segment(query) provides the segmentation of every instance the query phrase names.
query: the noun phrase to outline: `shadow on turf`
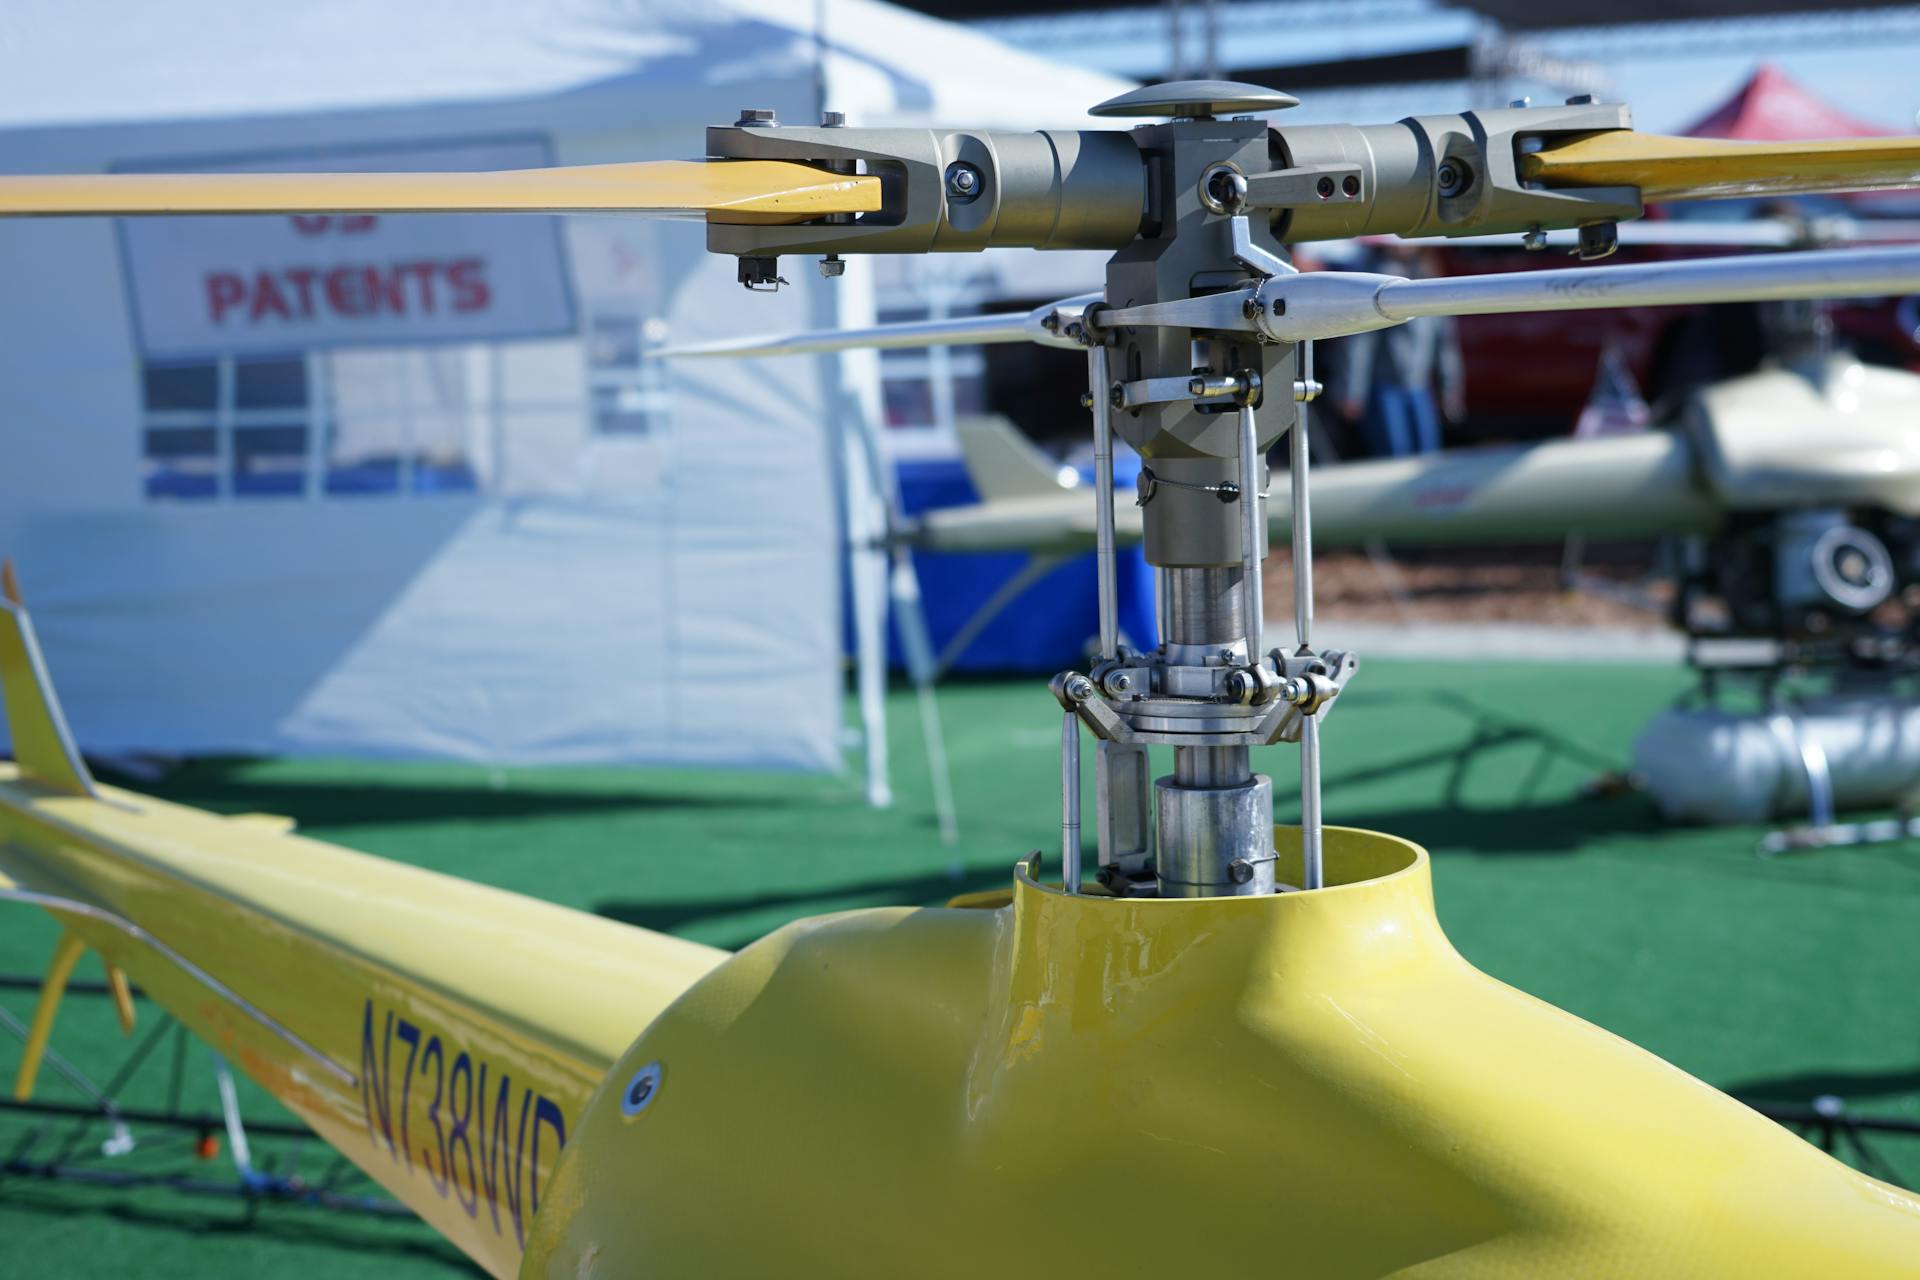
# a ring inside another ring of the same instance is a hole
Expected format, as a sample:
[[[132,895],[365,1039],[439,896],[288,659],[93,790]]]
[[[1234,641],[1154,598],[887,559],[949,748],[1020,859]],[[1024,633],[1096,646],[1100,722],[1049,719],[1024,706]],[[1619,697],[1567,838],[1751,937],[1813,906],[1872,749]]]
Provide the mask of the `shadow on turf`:
[[[550,788],[523,784],[493,789],[481,775],[471,783],[411,783],[373,786],[351,782],[260,780],[247,777],[245,770],[256,762],[243,759],[193,760],[151,783],[107,777],[108,781],[156,798],[219,812],[262,812],[289,815],[305,826],[387,825],[465,820],[514,819],[554,814],[713,809],[735,809],[749,800],[755,808],[779,808],[791,802],[743,780],[740,794],[676,793],[664,781],[644,790],[644,775],[633,789]]]
[[[1768,1078],[1728,1085],[1724,1091],[1744,1101],[1773,1101],[1805,1104],[1822,1095],[1832,1095],[1847,1100],[1895,1096],[1920,1092],[1920,1067],[1901,1070],[1867,1071],[1822,1070]]]
[[[1646,797],[1638,794],[1585,794],[1542,802],[1537,800],[1553,766],[1564,762],[1591,771],[1596,778],[1618,775],[1620,762],[1572,738],[1535,723],[1517,719],[1450,690],[1374,694],[1367,704],[1372,708],[1397,702],[1445,707],[1472,725],[1467,739],[1358,768],[1341,769],[1327,777],[1328,807],[1338,812],[1340,791],[1442,770],[1443,776],[1436,804],[1383,810],[1358,809],[1338,813],[1340,823],[1390,832],[1435,850],[1496,854],[1568,854],[1595,840],[1623,836],[1654,836],[1668,829]],[[1491,753],[1518,747],[1534,749],[1523,767],[1515,768],[1510,760],[1498,762],[1513,786],[1498,804],[1468,802],[1467,785]],[[1430,784],[1423,780],[1416,789],[1427,793]]]
[[[442,1264],[445,1275],[478,1277],[486,1274],[449,1243],[431,1234],[432,1229],[416,1221],[405,1225],[428,1235],[422,1239],[395,1239],[390,1236],[397,1224],[389,1220],[378,1223],[303,1206],[277,1206],[265,1212],[237,1203],[229,1213],[208,1212],[183,1195],[178,1208],[156,1209],[127,1202],[120,1193],[11,1177],[0,1179],[0,1205],[53,1217],[106,1219],[136,1227],[195,1237],[251,1237],[283,1244],[335,1248],[358,1255],[382,1254]],[[60,1193],[41,1190],[50,1185],[60,1185]]]
[[[1445,855],[1458,852],[1507,856],[1575,854],[1592,842],[1627,836],[1657,837],[1671,831],[1645,799],[1637,796],[1582,796],[1554,803],[1508,807],[1466,808],[1447,804],[1382,811],[1347,811],[1329,803],[1330,822],[1388,832]]]

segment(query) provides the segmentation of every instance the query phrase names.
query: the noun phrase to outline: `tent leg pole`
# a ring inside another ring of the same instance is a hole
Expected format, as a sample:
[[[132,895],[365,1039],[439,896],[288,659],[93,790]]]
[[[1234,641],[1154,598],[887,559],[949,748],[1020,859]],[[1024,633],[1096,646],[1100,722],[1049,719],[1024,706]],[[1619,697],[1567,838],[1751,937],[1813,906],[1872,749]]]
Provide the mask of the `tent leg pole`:
[[[891,577],[893,609],[910,675],[915,688],[936,813],[943,845],[951,847],[959,842],[958,820],[934,683],[937,675],[916,572],[909,552],[896,546]]]

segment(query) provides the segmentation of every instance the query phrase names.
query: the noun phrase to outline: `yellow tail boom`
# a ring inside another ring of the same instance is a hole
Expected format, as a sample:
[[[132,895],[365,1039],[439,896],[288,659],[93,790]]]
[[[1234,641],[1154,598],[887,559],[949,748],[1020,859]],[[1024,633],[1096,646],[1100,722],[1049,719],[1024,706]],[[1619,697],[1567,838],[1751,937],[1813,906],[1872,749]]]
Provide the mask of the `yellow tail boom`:
[[[0,766],[0,898],[43,906],[64,925],[34,1035],[43,1046],[66,975],[87,946],[264,1087],[495,1276],[516,1274],[528,1228],[589,1099],[624,1049],[669,1002],[724,959],[726,953],[513,894],[308,840],[255,817],[226,818],[95,784],[74,753],[10,573],[0,624],[0,672],[18,763]]]

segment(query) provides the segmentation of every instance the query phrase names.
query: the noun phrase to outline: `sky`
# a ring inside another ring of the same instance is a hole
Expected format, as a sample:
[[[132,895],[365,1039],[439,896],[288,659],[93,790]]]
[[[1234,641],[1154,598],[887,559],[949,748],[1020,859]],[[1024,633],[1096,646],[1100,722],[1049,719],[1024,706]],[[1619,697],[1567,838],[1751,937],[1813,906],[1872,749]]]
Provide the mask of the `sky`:
[[[1737,22],[1671,24],[1557,33],[1535,39],[1545,53],[1597,65],[1611,83],[1606,99],[1631,103],[1637,127],[1651,131],[1680,130],[1730,97],[1761,62],[1771,62],[1849,114],[1893,131],[1920,132],[1920,6],[1865,14],[1828,12]],[[1470,42],[1483,27],[1475,16],[1428,0],[1248,0],[1220,4],[1222,30],[1244,65],[1309,62]],[[994,33],[1054,58],[1145,79],[1161,78],[1166,67],[1167,21],[1161,12],[1135,10],[1066,19],[1014,19],[980,24]],[[1469,107],[1456,86],[1411,86],[1349,94],[1308,94],[1296,118],[1370,120]],[[1187,0],[1189,50],[1199,49],[1201,16],[1199,0]],[[1531,93],[1534,86],[1520,84],[1514,92]]]

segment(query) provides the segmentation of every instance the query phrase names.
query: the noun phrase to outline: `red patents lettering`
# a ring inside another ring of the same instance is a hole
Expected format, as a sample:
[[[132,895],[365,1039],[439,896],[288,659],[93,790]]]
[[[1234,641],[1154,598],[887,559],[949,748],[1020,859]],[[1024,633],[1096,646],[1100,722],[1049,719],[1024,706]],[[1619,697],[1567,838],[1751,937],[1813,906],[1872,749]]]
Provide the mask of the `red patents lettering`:
[[[228,271],[208,272],[203,280],[209,319],[218,326],[233,320],[255,325],[273,321],[423,316],[484,311],[492,304],[484,259],[465,258],[454,260],[416,260],[385,265],[347,265],[328,268],[297,266],[244,274]]]

